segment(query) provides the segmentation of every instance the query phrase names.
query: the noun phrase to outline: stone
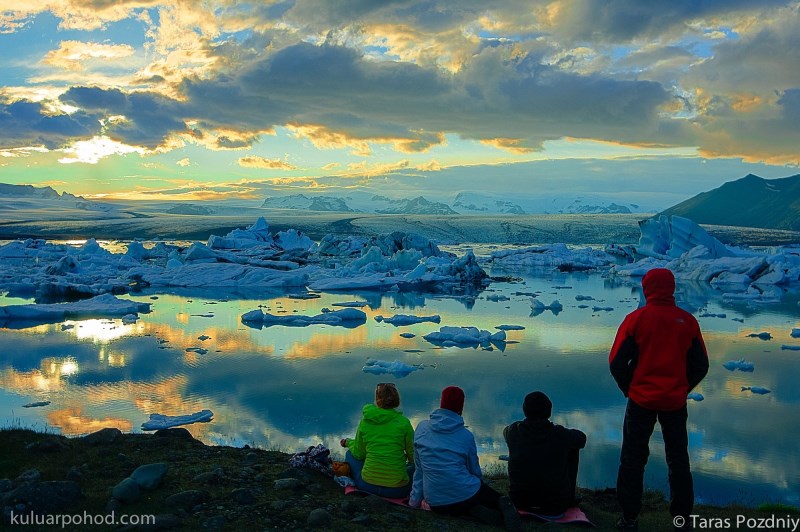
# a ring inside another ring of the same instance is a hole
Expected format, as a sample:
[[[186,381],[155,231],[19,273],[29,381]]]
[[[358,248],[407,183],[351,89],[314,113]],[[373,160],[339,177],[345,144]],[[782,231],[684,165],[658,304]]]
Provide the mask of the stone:
[[[88,445],[108,445],[114,443],[122,434],[119,429],[112,427],[108,427],[87,435],[81,439]]]
[[[217,515],[205,519],[200,526],[204,529],[216,530],[224,528],[226,524],[226,518],[221,515]]]
[[[137,482],[129,476],[115,486],[112,490],[112,497],[120,501],[121,503],[126,504],[132,503],[138,500],[141,495],[141,491]]]
[[[254,452],[250,452],[245,456],[244,463],[250,465],[255,464],[259,462],[260,458],[258,454]]]
[[[219,482],[220,478],[216,471],[212,471],[208,472],[204,472],[197,475],[191,479],[191,482],[197,484],[209,484]]]
[[[292,503],[288,501],[282,500],[271,501],[270,508],[276,513],[284,511],[292,505]]]
[[[254,504],[256,500],[255,496],[251,490],[247,488],[239,488],[232,491],[230,496],[233,502],[239,505],[249,505]]]
[[[282,478],[274,481],[274,488],[277,490],[294,489],[298,489],[302,488],[303,484],[299,479],[293,478]]]
[[[209,495],[207,492],[199,490],[187,490],[169,496],[165,499],[165,503],[167,506],[181,508],[185,510],[189,510],[209,499]]]
[[[19,503],[24,503],[28,511],[44,514],[54,514],[71,508],[83,496],[80,485],[71,481],[29,481],[23,483],[16,488],[3,494],[0,498],[0,504],[4,507]]]
[[[311,511],[307,519],[307,525],[314,528],[319,527],[325,527],[329,525],[331,521],[331,516],[326,509],[318,508]]]
[[[158,487],[166,473],[168,468],[167,464],[163,463],[153,463],[140,466],[130,476],[139,486],[141,488],[148,490],[152,490]]]
[[[176,428],[160,429],[153,434],[157,437],[164,438],[175,438],[190,441],[197,441],[188,430],[182,427],[174,427]]]
[[[20,474],[14,481],[15,484],[19,484],[27,482],[37,481],[41,478],[41,474],[38,469],[29,469]]]

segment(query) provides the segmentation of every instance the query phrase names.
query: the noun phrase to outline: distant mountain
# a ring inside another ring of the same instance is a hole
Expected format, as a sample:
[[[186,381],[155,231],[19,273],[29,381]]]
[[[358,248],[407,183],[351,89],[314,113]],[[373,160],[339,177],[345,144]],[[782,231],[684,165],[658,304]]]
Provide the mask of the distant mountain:
[[[353,212],[344,199],[336,197],[324,196],[318,196],[310,197],[303,194],[295,194],[287,196],[266,198],[261,206],[262,208],[291,209],[330,212]]]
[[[17,185],[0,183],[0,196],[7,197],[41,198],[44,199],[61,199],[62,197],[59,193],[49,186],[45,187],[35,187],[31,185]],[[72,194],[65,193],[66,199],[77,199]]]
[[[330,196],[310,196],[303,194],[296,194],[287,196],[266,198],[260,207],[264,208],[305,210],[329,212],[360,212],[382,214],[458,214],[444,203],[432,202],[421,196],[411,199],[393,199],[375,194],[368,198],[360,198],[355,200],[358,204],[358,208],[352,208],[348,202],[355,201],[351,197],[345,198]]]
[[[614,201],[608,198],[597,195],[590,196],[582,195],[567,195],[563,194],[542,196],[515,196],[512,201],[507,199],[479,192],[460,192],[455,196],[452,205],[455,210],[462,214],[616,214],[622,214],[646,212],[655,212],[655,209],[650,209],[635,203],[623,203],[618,200]]]
[[[461,213],[488,214],[526,214],[526,211],[520,206],[509,201],[500,199],[496,199],[469,192],[460,192],[456,196],[453,202],[452,206]]]
[[[5,199],[13,199],[17,202],[25,202],[27,206],[43,206],[48,205],[52,206],[56,205],[61,208],[74,208],[86,211],[108,211],[114,208],[110,205],[93,201],[65,192],[60,194],[51,187],[47,186],[43,187],[35,187],[31,185],[19,185],[0,183],[0,200]]]
[[[208,215],[215,214],[213,210],[203,206],[191,204],[179,204],[172,207],[166,211],[168,214],[189,215]]]
[[[433,202],[429,201],[421,196],[411,199],[406,199],[391,201],[391,205],[385,209],[376,210],[376,213],[383,214],[434,214],[445,215],[458,214],[445,203]]]
[[[785,178],[769,180],[750,174],[738,180],[729,182],[717,188],[697,195],[683,202],[665,210],[662,214],[683,216],[701,224],[723,225],[800,231],[800,174]]]

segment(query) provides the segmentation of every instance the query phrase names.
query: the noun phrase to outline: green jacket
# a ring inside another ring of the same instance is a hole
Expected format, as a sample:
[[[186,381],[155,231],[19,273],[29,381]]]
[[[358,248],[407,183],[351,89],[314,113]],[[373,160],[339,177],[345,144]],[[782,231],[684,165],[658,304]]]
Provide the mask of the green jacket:
[[[353,457],[364,462],[361,479],[371,484],[388,487],[398,487],[410,483],[406,468],[407,462],[413,462],[414,451],[413,444],[414,432],[409,420],[399,411],[392,409],[382,409],[373,404],[368,404],[363,407],[363,416],[360,422],[354,439],[347,439],[346,443]]]

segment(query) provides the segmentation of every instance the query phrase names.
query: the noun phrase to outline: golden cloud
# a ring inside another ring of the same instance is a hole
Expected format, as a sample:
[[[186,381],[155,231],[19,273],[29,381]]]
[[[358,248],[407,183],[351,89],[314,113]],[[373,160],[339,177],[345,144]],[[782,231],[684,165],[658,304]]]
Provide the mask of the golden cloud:
[[[41,62],[47,65],[74,71],[84,70],[86,61],[112,61],[133,55],[135,51],[131,46],[125,44],[121,45],[112,45],[93,42],[85,42],[68,40],[61,42],[58,49],[49,51],[43,58]]]
[[[238,164],[243,167],[250,168],[270,169],[281,170],[296,170],[297,167],[279,159],[268,159],[258,156],[248,156],[237,159]]]
[[[533,148],[523,145],[524,139],[504,138],[495,138],[491,139],[485,139],[479,140],[482,144],[513,153],[518,154],[524,154],[537,151]]]

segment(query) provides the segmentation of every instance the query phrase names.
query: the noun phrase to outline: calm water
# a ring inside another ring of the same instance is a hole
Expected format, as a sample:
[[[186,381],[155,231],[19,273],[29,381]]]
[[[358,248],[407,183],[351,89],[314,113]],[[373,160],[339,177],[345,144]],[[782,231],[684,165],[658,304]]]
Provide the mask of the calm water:
[[[465,420],[476,436],[483,466],[498,464],[497,455],[508,453],[501,435],[505,424],[520,418],[523,395],[540,388],[554,400],[554,421],[584,430],[590,439],[581,459],[579,483],[590,488],[615,484],[625,401],[607,370],[608,349],[622,317],[640,304],[636,283],[589,274],[493,270],[491,274],[520,276],[519,282],[494,283],[474,301],[419,294],[340,293],[307,301],[282,296],[205,293],[145,293],[132,298],[153,303],[153,311],[131,326],[116,320],[81,320],[20,330],[0,329],[0,420],[3,426],[50,427],[70,436],[111,426],[136,433],[150,413],[185,414],[208,408],[215,412],[214,422],[186,427],[202,441],[234,445],[251,444],[290,451],[321,441],[335,449],[340,437],[354,434],[362,404],[371,401],[375,383],[393,380],[400,386],[404,411],[415,425],[437,406],[441,388],[454,383],[466,389]],[[798,361],[800,352],[780,349],[783,344],[800,345],[800,339],[790,338],[791,327],[799,327],[797,289],[785,293],[781,304],[752,308],[743,303],[723,304],[719,293],[706,286],[680,285],[679,303],[697,315],[726,313],[726,317],[699,317],[711,358],[711,372],[698,389],[706,400],[689,403],[690,450],[698,499],[718,503],[734,501],[752,505],[767,501],[800,502],[800,448],[797,444],[800,397]],[[441,314],[441,325],[474,326],[492,331],[500,324],[523,325],[525,330],[509,331],[505,349],[437,348],[420,337],[440,327],[430,322],[402,328],[374,321],[373,316]],[[240,322],[240,315],[261,305],[272,313],[314,314],[336,302],[366,301],[367,324],[352,328],[326,326],[249,328]],[[403,378],[363,373],[362,368],[368,358],[426,366]],[[661,433],[656,432],[645,481],[653,488],[667,490]],[[530,315],[530,297],[524,293],[537,293],[545,304],[559,298],[565,309],[559,314]],[[756,364],[753,373],[727,371],[721,364],[741,357]],[[769,387],[771,394],[757,395],[741,391],[742,385]],[[774,338],[766,342],[746,335],[769,330]],[[45,407],[21,408],[32,401],[51,401]],[[576,295],[592,296],[595,301],[576,301]],[[0,305],[21,302],[0,296]],[[405,331],[418,335],[412,339],[400,337]],[[614,307],[594,312],[591,307]],[[201,355],[190,348],[208,350]]]

